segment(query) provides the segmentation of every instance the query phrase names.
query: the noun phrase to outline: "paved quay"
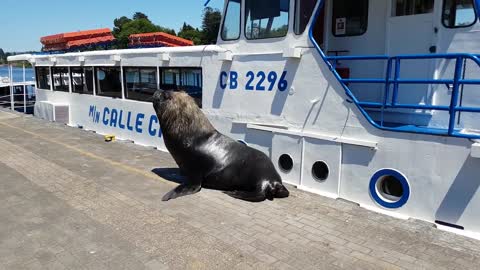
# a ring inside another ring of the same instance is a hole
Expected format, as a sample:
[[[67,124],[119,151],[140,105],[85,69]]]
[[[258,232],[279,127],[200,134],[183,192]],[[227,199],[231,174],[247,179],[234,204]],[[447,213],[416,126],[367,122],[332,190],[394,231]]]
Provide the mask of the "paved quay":
[[[98,134],[26,116],[0,111],[0,269],[261,269],[480,269],[480,242],[436,229],[430,224],[413,220],[400,220],[368,211],[348,202],[330,199],[289,188],[291,196],[286,199],[260,203],[250,203],[234,199],[218,191],[204,190],[194,195],[166,202],[161,201],[161,196],[177,184],[171,180],[179,179],[175,164],[168,153],[126,142],[107,143]]]

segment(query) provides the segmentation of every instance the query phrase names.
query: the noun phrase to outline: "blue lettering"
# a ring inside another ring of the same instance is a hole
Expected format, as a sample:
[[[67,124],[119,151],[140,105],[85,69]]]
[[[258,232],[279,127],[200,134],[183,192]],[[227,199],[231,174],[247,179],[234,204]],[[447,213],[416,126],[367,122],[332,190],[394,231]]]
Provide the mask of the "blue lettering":
[[[130,125],[131,121],[131,113],[129,110],[127,118],[127,129],[131,131],[133,131],[133,126]]]
[[[100,119],[100,114],[101,116],[100,112],[96,112],[96,114],[94,120],[95,123],[99,123]]]
[[[141,133],[143,132],[142,128],[143,120],[145,116],[143,113],[139,113],[136,118],[136,120],[135,129],[137,133]]]
[[[120,110],[119,116],[119,120],[118,122],[119,128],[124,129],[125,129],[125,125],[122,124],[123,112],[123,110]]]
[[[230,74],[230,89],[234,90],[235,89],[238,87],[238,80],[237,82],[238,77],[238,73],[234,71],[231,71]]]
[[[228,76],[227,72],[223,71],[222,71],[220,75],[220,87],[223,89],[225,89],[227,86],[226,80]]]
[[[108,126],[109,121],[108,120],[106,117],[107,117],[107,116],[110,112],[110,110],[106,107],[104,108],[103,117],[103,124],[107,126]]]
[[[95,115],[95,106],[91,105],[89,109],[89,116],[91,117]]]
[[[118,113],[116,109],[112,109],[111,114],[110,122],[110,126],[116,127],[117,125],[117,121]]]
[[[150,135],[155,137],[157,130],[154,126],[154,121],[157,125],[158,123],[158,119],[156,115],[152,115],[150,118],[148,130]]]

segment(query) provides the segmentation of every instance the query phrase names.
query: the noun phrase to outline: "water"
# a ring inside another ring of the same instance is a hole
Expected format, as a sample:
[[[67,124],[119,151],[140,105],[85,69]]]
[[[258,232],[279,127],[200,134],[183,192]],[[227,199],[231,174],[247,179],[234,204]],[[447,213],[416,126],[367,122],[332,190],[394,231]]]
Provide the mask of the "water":
[[[23,80],[23,70],[21,67],[19,68],[14,67],[13,70],[13,81],[16,82],[22,82]],[[34,70],[31,68],[27,68],[25,69],[26,73],[26,81],[34,81]],[[0,77],[8,77],[9,73],[8,70],[8,66],[0,66]]]

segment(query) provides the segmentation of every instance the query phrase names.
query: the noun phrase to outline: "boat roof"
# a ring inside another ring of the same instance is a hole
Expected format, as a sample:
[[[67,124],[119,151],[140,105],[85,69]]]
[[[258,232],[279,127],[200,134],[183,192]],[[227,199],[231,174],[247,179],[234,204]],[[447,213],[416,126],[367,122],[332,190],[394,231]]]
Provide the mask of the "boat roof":
[[[217,45],[199,45],[197,46],[169,47],[150,48],[132,49],[105,50],[101,51],[74,52],[70,53],[58,54],[25,54],[10,56],[6,59],[10,62],[23,61],[31,61],[34,59],[38,59],[54,57],[63,57],[94,56],[117,55],[123,55],[146,54],[151,54],[174,53],[184,53],[207,52],[215,52],[219,53],[227,50]]]

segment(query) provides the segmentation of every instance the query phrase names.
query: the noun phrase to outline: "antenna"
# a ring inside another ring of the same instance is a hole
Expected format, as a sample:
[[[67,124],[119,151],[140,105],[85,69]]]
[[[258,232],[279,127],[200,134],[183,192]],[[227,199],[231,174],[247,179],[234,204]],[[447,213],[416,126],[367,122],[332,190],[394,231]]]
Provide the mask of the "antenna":
[[[207,0],[204,5],[206,7],[209,3],[211,0]]]

